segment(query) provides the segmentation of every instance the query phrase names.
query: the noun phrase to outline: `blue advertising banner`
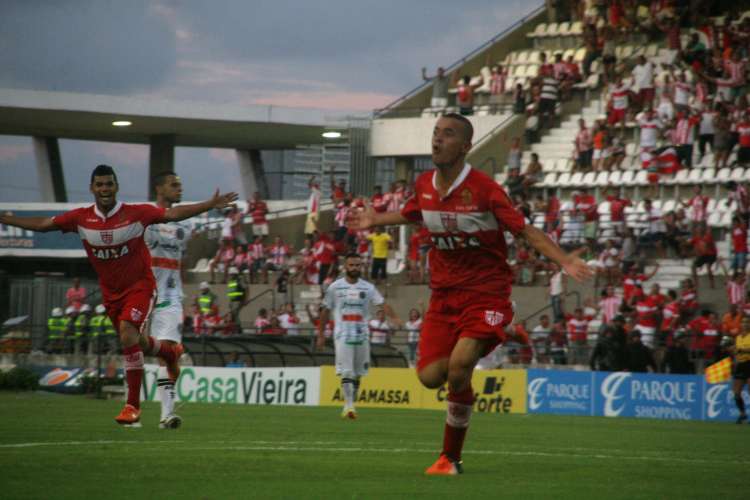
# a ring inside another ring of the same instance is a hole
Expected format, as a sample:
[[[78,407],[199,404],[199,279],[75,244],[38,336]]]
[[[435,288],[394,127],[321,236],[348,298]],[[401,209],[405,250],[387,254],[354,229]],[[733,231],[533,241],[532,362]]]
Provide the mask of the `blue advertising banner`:
[[[46,233],[29,231],[6,225],[0,224],[0,256],[60,257],[65,258],[82,258],[86,256],[78,234],[74,233],[64,233],[56,231]],[[2,204],[1,211],[10,211],[15,215],[23,217],[51,217],[82,205],[70,204],[59,204],[60,208],[52,209],[51,205],[47,205],[50,209],[15,209],[6,204]]]
[[[532,413],[539,413],[569,415],[592,415],[593,411],[592,386],[593,372],[547,370],[529,369],[527,376],[528,383],[527,388],[527,412]]]
[[[704,419],[708,421],[735,421],[739,415],[739,411],[736,406],[734,399],[734,395],[732,391],[731,382],[726,383],[712,384],[705,383],[704,402]],[[743,390],[743,397],[746,407],[750,407],[750,398],[748,395],[747,390]]]
[[[676,375],[618,372],[594,372],[594,416],[627,417],[694,420],[702,418],[702,407],[704,378],[696,375]]]

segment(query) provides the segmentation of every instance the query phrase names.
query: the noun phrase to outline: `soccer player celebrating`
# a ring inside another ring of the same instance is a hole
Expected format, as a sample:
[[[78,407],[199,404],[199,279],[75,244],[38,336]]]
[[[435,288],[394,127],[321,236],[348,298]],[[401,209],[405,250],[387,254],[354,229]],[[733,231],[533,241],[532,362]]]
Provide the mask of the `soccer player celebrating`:
[[[151,255],[151,266],[156,282],[157,296],[150,323],[150,330],[153,338],[174,348],[181,343],[181,326],[183,319],[182,258],[192,231],[192,225],[187,221],[176,221],[149,225],[146,229],[144,238]],[[165,363],[161,358],[157,376],[157,384],[161,402],[161,415],[159,427],[165,429],[175,429],[181,425],[183,419],[174,413],[175,394],[174,385],[176,381],[169,377]],[[157,206],[166,209],[171,209],[174,203],[180,203],[182,196],[182,184],[180,178],[173,172],[163,172],[154,178]]]
[[[422,222],[430,233],[433,245],[430,256],[432,293],[428,310],[424,319],[418,349],[417,376],[425,387],[436,389],[448,382],[447,413],[442,452],[437,461],[425,471],[429,475],[454,475],[462,472],[461,453],[475,397],[471,384],[472,374],[477,361],[496,347],[505,338],[504,329],[514,318],[510,300],[512,273],[506,259],[507,249],[503,231],[525,238],[539,252],[558,264],[577,281],[593,277],[593,271],[574,253],[566,254],[539,229],[525,224],[523,215],[514,209],[504,190],[488,176],[465,163],[465,158],[472,146],[473,127],[466,118],[457,114],[448,114],[438,119],[432,135],[432,160],[437,170],[423,173],[416,181],[414,194],[399,212],[376,213],[371,207],[351,214],[349,224],[353,229],[362,230],[373,226]]]
[[[140,408],[139,393],[143,375],[144,353],[157,356],[165,361],[168,377],[175,381],[179,373],[179,358],[182,352],[182,344],[168,345],[141,333],[141,328],[149,314],[155,290],[155,281],[151,266],[151,259],[144,240],[144,229],[151,224],[183,220],[215,208],[225,208],[238,198],[236,193],[220,194],[218,189],[210,199],[201,203],[169,208],[157,207],[147,204],[125,204],[116,200],[119,185],[113,168],[107,165],[98,165],[91,174],[90,190],[95,200],[94,205],[69,211],[54,217],[20,217],[7,213],[0,216],[0,223],[40,232],[59,230],[79,233],[90,262],[97,273],[105,307],[121,340],[128,388],[127,403],[115,420],[121,425],[140,426]]]
[[[334,312],[334,338],[336,373],[340,376],[345,403],[341,418],[356,419],[356,411],[354,406],[361,377],[367,374],[370,358],[369,319],[371,305],[382,305],[386,313],[392,317],[393,312],[373,284],[360,279],[362,263],[358,253],[349,253],[344,260],[345,276],[333,282],[326,290],[319,320],[316,345],[318,349],[323,348],[325,340],[325,328],[329,321],[330,311]]]

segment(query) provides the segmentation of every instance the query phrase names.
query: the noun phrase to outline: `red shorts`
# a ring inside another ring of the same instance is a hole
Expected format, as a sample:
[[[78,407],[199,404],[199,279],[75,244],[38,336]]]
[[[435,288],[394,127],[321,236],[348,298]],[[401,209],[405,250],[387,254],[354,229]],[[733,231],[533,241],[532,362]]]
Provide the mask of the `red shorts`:
[[[417,371],[438,360],[449,358],[460,337],[464,337],[488,340],[485,355],[490,352],[505,339],[505,328],[513,319],[512,305],[507,298],[472,291],[452,290],[439,290],[432,293],[428,310],[425,315],[418,347]]]
[[[640,89],[639,94],[639,99],[642,104],[650,103],[654,100],[655,96],[655,90],[652,86],[652,88],[648,88]]]
[[[150,314],[155,296],[155,290],[151,289],[137,289],[127,292],[117,300],[109,301],[105,300],[104,304],[115,329],[119,335],[120,330],[119,326],[121,321],[126,321],[132,324],[140,330],[143,324]]]
[[[609,111],[608,118],[608,122],[610,125],[625,121],[626,113],[626,109],[614,109],[614,108]]]

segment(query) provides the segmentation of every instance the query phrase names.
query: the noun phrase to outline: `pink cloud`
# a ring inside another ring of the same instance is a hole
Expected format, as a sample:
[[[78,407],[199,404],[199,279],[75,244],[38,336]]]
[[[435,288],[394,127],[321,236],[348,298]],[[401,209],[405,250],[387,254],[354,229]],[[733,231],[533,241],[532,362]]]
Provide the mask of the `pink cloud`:
[[[271,105],[338,110],[370,110],[383,107],[399,97],[394,95],[368,92],[356,92],[332,91],[330,92],[277,92],[265,97],[252,100],[253,104]]]
[[[14,161],[24,156],[32,154],[31,144],[24,145],[22,144],[11,144],[9,145],[0,145],[0,161],[5,161],[9,162]]]

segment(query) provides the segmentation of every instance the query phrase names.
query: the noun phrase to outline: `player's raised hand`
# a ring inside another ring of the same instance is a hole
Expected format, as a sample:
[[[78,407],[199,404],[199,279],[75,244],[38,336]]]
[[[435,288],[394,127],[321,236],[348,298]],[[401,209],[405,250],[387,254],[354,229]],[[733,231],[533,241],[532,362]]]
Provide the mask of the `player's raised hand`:
[[[238,198],[238,194],[234,192],[224,193],[226,194],[221,194],[218,188],[217,188],[212,198],[211,199],[212,205],[214,209],[222,209],[227,207],[233,204]]]
[[[369,203],[365,202],[365,206],[363,209],[351,210],[348,211],[346,221],[346,226],[355,231],[368,229],[374,225],[375,211]]]
[[[580,258],[580,255],[587,250],[586,247],[581,247],[568,254],[566,260],[562,265],[565,272],[578,282],[582,282],[594,276],[594,270]]]

